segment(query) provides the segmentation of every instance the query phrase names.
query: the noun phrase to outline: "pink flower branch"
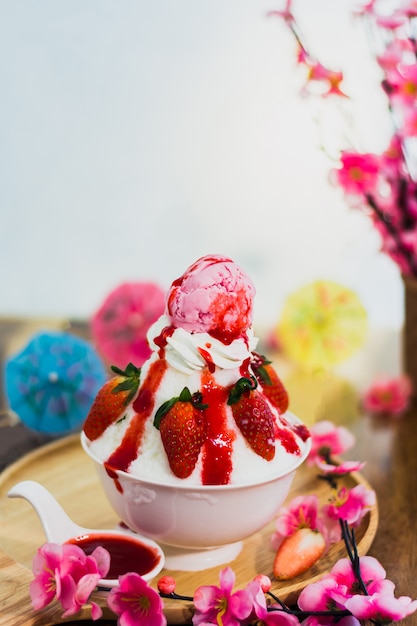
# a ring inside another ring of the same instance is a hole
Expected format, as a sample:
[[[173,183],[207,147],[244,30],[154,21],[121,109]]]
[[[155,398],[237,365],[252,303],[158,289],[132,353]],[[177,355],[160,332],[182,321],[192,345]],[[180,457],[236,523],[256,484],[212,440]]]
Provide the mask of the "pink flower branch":
[[[417,14],[414,0],[410,0],[396,7],[389,16],[379,12],[380,1],[371,0],[360,7],[356,12],[362,19],[366,19],[372,30],[380,36],[381,51],[374,52],[374,58],[383,75],[380,82],[381,88],[387,99],[387,112],[393,122],[393,134],[387,149],[382,154],[360,153],[341,145],[339,164],[331,173],[334,182],[341,187],[348,201],[355,207],[367,209],[382,241],[382,251],[394,261],[404,275],[417,277],[417,199],[416,168],[412,163],[411,156],[415,156],[417,135],[417,47],[414,33]],[[347,97],[340,87],[344,73],[327,69],[310,53],[301,35],[292,8],[293,0],[287,0],[284,11],[270,11],[268,15],[280,17],[293,36],[299,49],[296,62],[307,70],[307,82],[303,89],[303,95],[312,95],[312,83],[325,85],[320,97],[334,96]]]

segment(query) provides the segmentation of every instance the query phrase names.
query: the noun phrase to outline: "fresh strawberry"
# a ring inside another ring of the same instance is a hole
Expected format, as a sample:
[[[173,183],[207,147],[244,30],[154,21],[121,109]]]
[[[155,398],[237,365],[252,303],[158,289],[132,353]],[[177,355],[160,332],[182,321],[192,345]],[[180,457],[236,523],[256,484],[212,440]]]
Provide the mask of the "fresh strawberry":
[[[107,381],[99,391],[95,399],[84,424],[83,430],[85,434],[91,441],[97,439],[105,430],[108,426],[117,420],[122,417],[128,404],[133,400],[138,390],[140,378],[140,369],[136,368],[132,363],[129,363],[124,371],[115,366],[111,367],[112,371],[117,375]]]
[[[300,528],[293,533],[285,538],[278,549],[273,566],[273,573],[276,579],[281,580],[289,580],[307,571],[323,554],[325,550],[325,542],[323,536],[319,531],[308,528]]]
[[[289,405],[289,399],[288,394],[281,380],[269,361],[263,356],[253,352],[253,358],[251,362],[251,366],[257,380],[261,386],[263,392],[274,407],[278,409],[281,414],[287,410]]]
[[[199,391],[192,395],[189,389],[185,387],[178,397],[174,397],[161,405],[154,418],[154,426],[160,430],[161,438],[168,460],[171,469],[176,476],[183,479],[189,476],[195,468],[201,448],[206,438],[206,426],[204,412],[208,405],[202,404],[202,395]]]
[[[234,419],[241,432],[254,452],[267,460],[271,460],[275,454],[274,418],[270,408],[260,393],[256,391],[257,383],[255,379],[245,377],[238,380],[236,384],[231,388],[228,398],[228,403],[231,407]]]

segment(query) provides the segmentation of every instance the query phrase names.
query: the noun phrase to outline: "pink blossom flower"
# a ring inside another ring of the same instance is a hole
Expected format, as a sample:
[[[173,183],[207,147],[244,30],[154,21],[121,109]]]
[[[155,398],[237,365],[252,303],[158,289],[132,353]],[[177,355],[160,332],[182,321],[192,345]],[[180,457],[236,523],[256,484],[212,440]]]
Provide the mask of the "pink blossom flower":
[[[302,591],[298,599],[298,605],[303,611],[314,612],[333,610],[338,610],[342,611],[344,608],[343,604],[339,603],[339,605],[333,598],[333,592],[337,591],[338,581],[330,574],[317,581],[306,586]]]
[[[401,60],[403,56],[403,49],[399,46],[397,41],[395,39],[390,45],[383,49],[383,50],[376,58],[379,65],[385,72],[393,71]]]
[[[302,610],[311,612],[333,610],[344,610],[347,599],[358,593],[358,582],[350,560],[346,557],[338,560],[329,573],[320,580],[305,587],[299,596],[298,605]],[[373,557],[365,556],[360,558],[359,563],[361,576],[370,593],[387,592],[386,581],[386,572],[379,562]]]
[[[33,559],[32,570],[35,577],[30,586],[30,592],[33,608],[38,611],[48,605],[54,598],[56,594],[57,584],[57,580],[59,577],[60,564],[62,559],[62,546],[57,544],[49,543],[42,546],[37,552]]]
[[[310,528],[316,531],[317,525],[319,504],[317,496],[313,494],[306,496],[297,496],[291,500],[287,507],[281,509],[276,521],[276,530],[283,538],[292,534],[297,530],[301,528]]]
[[[354,15],[374,15],[375,11],[375,5],[377,1],[378,0],[368,0],[368,1],[361,5],[360,5],[353,11]]]
[[[389,83],[393,93],[393,98],[401,104],[404,105],[413,105],[415,102],[417,94],[417,64],[411,65],[398,65],[396,69],[391,72],[389,79]]]
[[[239,590],[232,594],[232,589],[235,582],[235,574],[229,566],[220,571],[220,587],[212,585],[198,587],[194,593],[194,602],[195,612],[192,619],[194,626],[201,624],[213,623],[215,624],[220,623],[224,626],[239,626],[240,622],[249,616],[253,607],[253,599],[250,589]]]
[[[417,17],[417,4],[416,0],[407,0],[409,1],[404,3],[404,4],[399,10],[402,14],[409,18],[412,18]]]
[[[408,377],[404,376],[391,378],[382,377],[374,381],[370,387],[365,392],[363,396],[363,406],[366,411],[372,414],[383,415],[390,415],[396,417],[401,416],[408,408],[410,403],[412,392],[412,387],[411,382]]]
[[[319,504],[317,495],[313,494],[308,496],[297,496],[290,502],[288,506],[281,509],[276,520],[275,530],[271,538],[271,545],[274,550],[278,549],[284,538],[292,534],[297,530],[301,528],[309,528],[313,530],[318,530],[323,536],[327,546],[340,540],[341,536],[341,530],[338,520],[331,518],[324,512],[319,510]]]
[[[386,578],[386,571],[380,563],[375,557],[368,556],[364,556],[359,558],[359,565],[361,577],[370,594],[385,588]],[[338,560],[331,570],[329,575],[335,580],[339,587],[344,589],[345,596],[350,597],[358,591],[357,578],[353,569],[352,564],[348,558],[343,558]]]
[[[348,599],[345,603],[345,607],[359,619],[365,620],[369,620],[376,623],[388,623],[391,621],[398,621],[403,619],[416,611],[417,607],[417,601],[412,601],[410,597],[404,596],[397,598],[394,595],[387,592],[377,593],[367,596],[358,594]]]
[[[375,504],[376,500],[375,492],[366,488],[364,485],[360,484],[350,489],[343,487],[338,491],[336,496],[332,499],[331,503],[323,507],[324,512],[332,519],[340,519],[345,521],[352,526],[357,526],[365,515],[366,515],[371,507]]]
[[[162,601],[159,595],[155,590],[148,586],[146,582],[139,574],[131,572],[119,577],[119,586],[111,589],[107,601],[109,607],[119,618],[119,624],[125,626],[161,626],[165,626],[167,622],[164,614]]]
[[[351,448],[354,443],[354,437],[344,426],[338,426],[327,420],[316,422],[310,429],[312,443],[311,450],[308,459],[308,464],[311,465],[323,459],[328,460],[329,457],[340,454]]]
[[[110,564],[110,555],[103,547],[96,548],[92,554],[88,556],[78,546],[71,544],[60,545],[52,543],[45,543],[37,552],[33,560],[33,565],[32,569],[35,577],[30,586],[30,593],[33,607],[36,611],[49,604],[56,596],[64,609],[63,617],[67,617],[76,613],[88,602],[91,594],[96,587],[99,580],[107,574]],[[92,619],[98,619],[103,614],[97,603],[91,602],[92,614]]]
[[[257,618],[257,622],[266,626],[299,626],[299,620],[293,615],[283,611],[282,607],[276,606],[276,610],[272,610],[268,611],[265,596],[261,588],[258,585],[258,589],[249,585],[248,589],[254,592],[253,603],[254,611]]]
[[[404,111],[403,120],[403,125],[402,132],[405,137],[417,137],[417,110],[413,107],[409,107]]]
[[[387,177],[388,180],[394,180],[394,188],[399,178],[405,174],[403,170],[403,161],[402,140],[400,134],[394,134],[390,141],[388,146],[381,156],[380,161],[380,166],[382,174]]]
[[[373,557],[365,556],[359,559],[359,568],[361,577],[366,587],[368,595],[358,593],[358,580],[350,560],[346,558],[340,559],[332,569],[330,573],[317,582],[309,585],[301,592],[298,602],[299,607],[304,611],[349,610],[355,619],[365,619],[374,620],[379,623],[402,619],[417,610],[417,601],[413,601],[408,597],[394,598],[394,584],[386,578],[386,572],[379,562]],[[309,617],[306,622],[311,626],[316,622]],[[319,624],[329,623],[321,618]]]
[[[393,31],[402,26],[405,22],[405,16],[399,12],[395,12],[390,15],[377,15],[375,19],[377,25],[385,29]]]
[[[361,470],[365,464],[364,462],[354,461],[345,461],[339,464],[330,464],[320,460],[317,460],[316,464],[319,470],[323,473],[328,476],[340,476],[348,474],[352,472],[356,472]]]
[[[354,572],[352,564],[349,559],[340,559],[331,570],[330,575],[337,584],[328,594],[338,605],[342,605],[358,619],[369,619],[381,623],[402,619],[417,610],[417,601],[413,601],[408,597],[395,598],[394,593],[395,587],[394,583],[386,578],[386,572],[380,563],[373,557],[365,556],[359,559],[359,568],[361,577],[367,590],[367,594],[358,593],[357,577]]]
[[[268,17],[272,16],[276,16],[284,19],[285,21],[290,22],[294,20],[291,9],[293,0],[286,0],[284,8],[281,10],[273,10],[268,12],[267,15]]]
[[[308,90],[308,84],[313,83],[320,84],[322,88],[322,96],[336,95],[343,97],[347,97],[340,88],[340,85],[343,80],[343,73],[339,71],[330,70],[317,61],[307,61],[308,57],[304,56],[305,63],[308,69],[307,78],[307,85],[304,89]]]
[[[360,154],[356,152],[346,150],[342,151],[340,160],[341,168],[333,170],[334,176],[337,182],[347,194],[357,195],[374,194],[377,190],[379,179],[379,158],[373,154]]]

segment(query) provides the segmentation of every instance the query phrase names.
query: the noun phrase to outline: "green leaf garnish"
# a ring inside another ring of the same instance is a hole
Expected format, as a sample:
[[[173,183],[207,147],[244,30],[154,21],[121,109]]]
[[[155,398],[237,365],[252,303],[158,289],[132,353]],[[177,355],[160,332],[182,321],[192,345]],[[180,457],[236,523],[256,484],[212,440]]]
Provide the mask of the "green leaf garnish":
[[[158,429],[160,428],[160,424],[162,419],[171,409],[177,402],[190,402],[195,408],[199,410],[205,410],[209,405],[202,402],[203,397],[201,392],[198,391],[193,394],[192,395],[188,387],[184,387],[179,396],[178,397],[174,397],[164,402],[158,409],[156,413],[154,418],[153,425]]]
[[[112,389],[111,393],[116,394],[120,392],[129,391],[124,401],[124,405],[127,406],[131,402],[137,391],[139,386],[141,369],[130,363],[129,363],[124,370],[112,364],[111,369],[116,375],[126,378],[118,384]]]
[[[227,404],[232,405],[239,401],[243,394],[251,391],[257,388],[258,384],[255,378],[252,375],[250,378],[244,377],[240,378],[231,389],[229,393],[228,398]]]

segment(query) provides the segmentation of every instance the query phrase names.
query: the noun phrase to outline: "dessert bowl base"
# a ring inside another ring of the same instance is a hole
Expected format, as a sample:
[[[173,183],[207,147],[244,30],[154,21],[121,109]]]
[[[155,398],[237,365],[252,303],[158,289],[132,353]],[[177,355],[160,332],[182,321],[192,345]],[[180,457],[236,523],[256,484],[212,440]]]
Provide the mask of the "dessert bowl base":
[[[172,570],[183,571],[200,571],[228,563],[234,560],[240,554],[243,544],[242,540],[237,542],[223,545],[218,547],[197,549],[176,547],[162,544],[159,544],[165,555],[165,568]]]
[[[197,571],[201,571],[231,562],[238,556],[242,549],[243,545],[243,541],[240,541],[209,548],[200,548],[180,547],[168,545],[161,542],[157,543],[164,553],[165,569],[188,572]],[[120,532],[130,535],[138,535],[135,531],[127,527],[123,522],[119,522],[115,529]]]

